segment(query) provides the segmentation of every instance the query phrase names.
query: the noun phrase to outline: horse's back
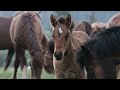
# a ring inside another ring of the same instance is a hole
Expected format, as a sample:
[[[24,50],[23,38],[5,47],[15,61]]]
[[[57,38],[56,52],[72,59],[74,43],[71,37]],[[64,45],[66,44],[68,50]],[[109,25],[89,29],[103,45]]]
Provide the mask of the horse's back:
[[[96,31],[100,29],[101,30],[105,29],[106,27],[106,23],[100,22],[95,22],[91,24],[92,30],[92,31]]]
[[[35,34],[37,34],[39,38],[40,41],[42,41],[43,35],[42,31],[42,27],[39,17],[37,19],[36,16],[37,13],[33,11],[34,12],[30,11],[22,11],[24,12],[15,13],[17,14],[13,16],[13,19],[10,30],[11,34],[10,32],[11,37],[13,40],[14,43],[15,39],[18,39],[24,42],[24,41],[26,37],[26,36],[30,35],[30,33],[37,35]]]
[[[120,13],[119,13],[115,15],[107,22],[107,27],[118,26],[120,26]]]
[[[74,30],[77,31],[82,31],[86,33],[86,34],[90,36],[91,32],[92,32],[92,28],[90,24],[88,22],[84,21],[81,22],[77,25],[76,26]]]
[[[85,32],[81,31],[73,31],[73,38],[72,42],[73,40],[74,49],[75,49],[79,48],[82,44],[83,43],[88,41],[89,39],[89,37]]]
[[[77,39],[82,43],[83,43],[89,40],[90,38],[89,37],[85,32],[81,31],[73,31],[74,36],[75,34],[76,39]]]

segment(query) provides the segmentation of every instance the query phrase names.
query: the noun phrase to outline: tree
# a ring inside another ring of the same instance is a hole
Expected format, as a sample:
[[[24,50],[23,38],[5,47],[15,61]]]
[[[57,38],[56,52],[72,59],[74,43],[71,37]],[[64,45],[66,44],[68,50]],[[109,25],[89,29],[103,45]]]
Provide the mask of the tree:
[[[56,17],[63,16],[67,16],[65,15],[70,14],[70,11],[54,11]]]
[[[91,11],[90,18],[90,23],[96,22],[97,21],[95,15],[95,11]]]

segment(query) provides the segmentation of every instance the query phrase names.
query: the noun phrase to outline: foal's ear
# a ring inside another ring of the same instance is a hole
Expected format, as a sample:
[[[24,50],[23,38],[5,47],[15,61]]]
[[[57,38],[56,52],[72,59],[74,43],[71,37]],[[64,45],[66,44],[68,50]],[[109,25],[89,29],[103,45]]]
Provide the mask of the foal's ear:
[[[50,20],[53,27],[55,27],[58,23],[54,16],[53,17],[53,13],[50,17]]]
[[[70,28],[71,24],[71,16],[68,14],[66,18],[66,21],[65,22],[68,28]]]

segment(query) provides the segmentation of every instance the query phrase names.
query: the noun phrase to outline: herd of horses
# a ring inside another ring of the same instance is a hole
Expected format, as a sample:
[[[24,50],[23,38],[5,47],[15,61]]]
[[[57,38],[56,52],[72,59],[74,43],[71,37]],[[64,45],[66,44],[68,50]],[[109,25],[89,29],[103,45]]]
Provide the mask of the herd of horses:
[[[52,74],[50,73],[55,73],[56,80],[57,79],[117,79],[118,77],[119,67],[117,67],[120,63],[120,13],[117,14],[112,17],[107,23],[99,22],[95,22],[91,24],[85,21],[81,22],[77,25],[76,26],[73,20],[72,22],[72,18],[69,14],[63,17],[63,16],[57,18],[52,14],[49,21],[50,21],[52,29],[52,38],[48,39],[46,35],[44,33],[43,26],[41,21],[41,17],[39,15],[37,11],[17,11],[13,16],[9,17],[0,17],[0,50],[8,50],[8,52],[6,60],[6,64],[4,67],[4,71],[6,71],[9,66],[10,63],[15,52],[14,70],[13,79],[17,79],[17,71],[20,65],[23,73],[22,78],[27,79],[26,73],[27,65],[27,59],[25,55],[25,53],[26,49],[29,53],[31,57],[30,65],[31,69],[31,79],[41,79],[42,68],[43,70],[43,67],[47,73]]]

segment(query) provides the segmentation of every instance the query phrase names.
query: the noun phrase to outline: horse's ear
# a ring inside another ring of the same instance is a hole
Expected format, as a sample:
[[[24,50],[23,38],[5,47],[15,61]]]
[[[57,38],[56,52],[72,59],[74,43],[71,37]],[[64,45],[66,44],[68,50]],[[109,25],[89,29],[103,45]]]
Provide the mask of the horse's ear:
[[[71,24],[71,16],[68,14],[66,18],[66,22],[65,22],[68,28],[70,28]]]
[[[50,19],[52,26],[54,26],[55,27],[58,23],[54,16],[53,17],[53,13],[50,17]]]

